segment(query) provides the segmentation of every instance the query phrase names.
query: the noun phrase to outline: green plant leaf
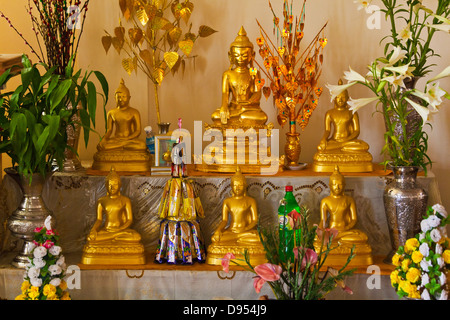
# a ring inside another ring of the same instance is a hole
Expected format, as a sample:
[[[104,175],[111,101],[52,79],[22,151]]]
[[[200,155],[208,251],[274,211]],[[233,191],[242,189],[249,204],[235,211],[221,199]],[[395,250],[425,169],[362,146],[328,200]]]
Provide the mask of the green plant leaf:
[[[53,93],[50,98],[50,108],[51,112],[60,104],[62,100],[66,95],[70,87],[71,87],[72,82],[71,78],[66,80],[62,81]]]
[[[96,89],[95,85],[90,81],[88,83],[87,81],[88,93],[88,109],[90,118],[94,127],[95,127],[95,120],[97,104]]]

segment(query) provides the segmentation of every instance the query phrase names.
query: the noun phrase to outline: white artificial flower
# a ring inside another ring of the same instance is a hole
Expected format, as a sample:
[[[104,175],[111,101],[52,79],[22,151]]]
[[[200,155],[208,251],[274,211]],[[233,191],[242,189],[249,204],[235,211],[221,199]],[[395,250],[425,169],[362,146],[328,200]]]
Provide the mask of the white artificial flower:
[[[426,234],[424,232],[420,232],[422,233],[419,233],[419,241],[422,242],[425,238]]]
[[[40,273],[40,268],[34,267],[30,267],[27,274],[29,275],[27,276],[31,279],[39,277]]]
[[[437,261],[438,266],[441,268],[445,265],[445,262],[443,258],[442,257],[438,257],[436,261]]]
[[[439,82],[435,82],[437,83],[432,84],[430,88],[427,87],[426,93],[418,90],[413,90],[412,94],[426,101],[430,110],[430,112],[435,113],[439,111],[437,107],[441,105],[443,101],[442,102],[442,97],[444,97],[446,93],[446,92],[439,87]]]
[[[405,64],[407,65],[397,66],[398,67],[388,66],[383,69],[385,69],[395,73],[399,75],[405,76],[409,76],[409,77],[413,74],[410,72],[414,71],[415,68],[414,67],[410,67],[409,64]]]
[[[62,249],[60,246],[55,245],[53,246],[49,249],[49,253],[55,256],[57,256],[61,253]]]
[[[405,98],[405,99],[419,114],[422,118],[424,123],[428,121],[428,117],[430,113],[430,109],[427,108],[420,105],[413,101],[408,98]]]
[[[40,278],[30,278],[30,284],[35,287],[41,287],[42,283],[42,279]]]
[[[351,97],[347,103],[350,107],[349,110],[353,111],[353,113],[357,112],[360,108],[368,104],[379,100],[379,97],[375,97],[371,98],[367,98],[353,99]]]
[[[429,283],[429,279],[430,281],[428,273],[422,273],[421,280],[421,285],[424,286]]]
[[[354,0],[353,2],[360,5],[358,7],[357,9],[359,10],[364,9],[366,10],[370,4],[371,4],[372,0]]]
[[[439,213],[443,218],[447,217],[448,214],[447,213],[445,207],[440,204],[436,204],[432,206],[432,208],[434,211]]]
[[[344,71],[344,79],[348,81],[348,82],[352,82],[357,81],[365,83],[366,81],[366,80],[362,75],[355,71],[349,66],[349,70],[351,71]]]
[[[50,283],[52,285],[56,287],[58,287],[61,283],[61,279],[59,278],[55,278],[51,280]]]
[[[424,289],[422,293],[421,294],[421,298],[424,300],[431,300],[431,298],[427,289]]]
[[[446,286],[445,285],[447,282],[447,278],[445,273],[443,272],[442,271],[439,277],[439,282],[442,286]]]
[[[438,300],[442,300],[444,301],[448,300],[448,294],[447,290],[442,290],[441,294],[439,295]]]
[[[402,50],[402,48],[400,47],[394,47],[393,52],[389,60],[388,64],[389,66],[393,66],[395,63],[404,58],[405,58],[408,52],[406,50]]]
[[[51,230],[52,229],[51,220],[51,216],[49,216],[51,215],[47,216],[44,222],[44,226],[47,230]]]
[[[431,229],[430,236],[432,241],[437,243],[438,242],[439,242],[442,236],[441,235],[438,229],[433,229],[432,231]]]
[[[336,96],[340,94],[350,87],[357,83],[358,82],[351,82],[346,84],[340,85],[331,85],[329,84],[325,86],[329,89],[331,97],[331,101],[333,101],[336,97]]]
[[[425,219],[420,222],[421,230],[421,231],[425,233],[426,232],[430,230],[431,228],[429,224],[427,219]]]
[[[419,250],[421,254],[425,257],[428,257],[429,253],[429,247],[427,243],[423,243],[419,246]]]
[[[420,263],[420,267],[426,272],[429,272],[429,267],[432,267],[432,265],[431,261],[426,260],[426,258],[423,258]]]
[[[52,276],[58,275],[61,274],[62,270],[62,268],[58,265],[54,264],[56,265],[53,265],[49,266],[48,270]]]
[[[56,265],[60,266],[63,269],[65,269],[66,264],[65,263],[65,258],[64,256],[60,256],[60,258],[56,261]]]
[[[395,75],[388,76],[381,79],[381,81],[386,81],[392,84],[393,85],[395,90],[399,87],[406,88],[405,84],[404,83],[404,79],[408,77],[408,76],[400,74],[393,74]]]
[[[443,31],[449,33],[450,33],[450,25],[444,24],[426,24],[426,26],[432,28]]]
[[[439,226],[441,222],[441,218],[440,220],[436,215],[432,215],[427,218],[428,222],[428,225],[429,223],[430,227],[435,228]]]
[[[441,254],[443,253],[443,249],[441,245],[437,243],[435,249],[435,253],[437,254]]]
[[[448,237],[447,234],[447,227],[445,226],[441,226],[443,227],[439,227],[438,229],[442,236],[443,237]]]
[[[35,258],[33,261],[35,267],[38,268],[42,268],[46,265],[46,261],[44,259],[40,258]]]
[[[399,32],[398,37],[399,35],[399,40],[403,40],[404,41],[413,39],[412,38],[412,34],[410,26],[410,23],[408,23],[408,25],[403,29]]]
[[[33,254],[34,258],[43,258],[47,253],[47,249],[45,247],[41,246],[38,247],[37,247],[33,250]]]
[[[447,66],[445,69],[436,76],[428,81],[428,82],[432,82],[442,78],[450,76],[450,66]]]

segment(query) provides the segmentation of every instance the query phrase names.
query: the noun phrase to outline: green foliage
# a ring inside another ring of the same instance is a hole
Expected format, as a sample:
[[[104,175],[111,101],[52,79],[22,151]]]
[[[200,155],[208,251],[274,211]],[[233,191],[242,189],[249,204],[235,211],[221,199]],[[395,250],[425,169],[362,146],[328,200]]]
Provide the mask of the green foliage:
[[[66,67],[65,78],[55,73],[56,66],[51,68],[42,63],[32,65],[27,56],[23,54],[22,61],[23,68],[20,73],[13,73],[11,68],[0,77],[0,86],[5,85],[12,77],[21,76],[21,84],[13,91],[0,94],[0,138],[0,153],[6,153],[11,157],[13,165],[17,165],[18,173],[30,177],[34,173],[40,173],[44,175],[51,170],[52,162],[55,160],[61,168],[65,156],[64,151],[68,148],[66,128],[70,125],[76,125],[72,117],[79,112],[84,133],[86,146],[88,144],[91,125],[95,128],[95,118],[97,106],[96,97],[97,93],[95,85],[89,78],[94,73],[102,87],[104,101],[103,109],[106,105],[108,94],[108,85],[103,75],[99,72],[86,72],[82,77],[81,69],[74,74],[70,66]],[[39,71],[39,67],[44,70],[43,74]],[[79,107],[73,108],[67,108],[70,105]]]

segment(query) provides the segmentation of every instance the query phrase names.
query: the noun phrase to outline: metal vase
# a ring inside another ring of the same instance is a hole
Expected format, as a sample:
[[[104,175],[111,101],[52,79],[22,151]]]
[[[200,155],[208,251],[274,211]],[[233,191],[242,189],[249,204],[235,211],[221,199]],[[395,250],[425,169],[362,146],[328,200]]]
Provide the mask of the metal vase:
[[[161,123],[156,124],[158,125],[159,134],[168,134],[169,132],[169,128],[171,123],[165,122]]]
[[[13,168],[6,168],[5,172],[16,181],[20,188],[23,195],[20,203],[18,207],[9,217],[7,221],[7,225],[13,236],[23,240],[22,248],[13,260],[11,264],[18,268],[25,268],[29,262],[28,259],[31,254],[31,250],[33,249],[34,231],[37,227],[42,227],[47,216],[52,215],[52,213],[45,204],[42,195],[43,188],[46,180],[41,174],[36,173],[32,175],[31,183],[29,178],[19,174]]]
[[[392,249],[384,261],[386,264],[392,264],[392,257],[401,245],[402,247],[408,239],[413,237],[420,232],[420,223],[426,212],[427,206],[428,196],[425,190],[417,185],[416,180],[419,167],[411,166],[400,166],[392,168],[394,175],[394,180],[386,186],[384,193],[384,203],[385,209],[391,241]]]

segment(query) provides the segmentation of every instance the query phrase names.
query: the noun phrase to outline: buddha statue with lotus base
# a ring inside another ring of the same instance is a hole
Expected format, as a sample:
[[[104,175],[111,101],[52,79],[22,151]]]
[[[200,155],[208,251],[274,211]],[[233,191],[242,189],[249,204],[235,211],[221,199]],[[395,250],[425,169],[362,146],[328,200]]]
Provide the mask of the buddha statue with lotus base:
[[[216,172],[231,173],[235,172],[236,165],[240,166],[243,173],[261,173],[261,167],[267,166],[261,162],[257,154],[271,155],[270,150],[270,145],[260,145],[260,134],[265,134],[263,138],[269,140],[272,134],[273,123],[267,124],[268,116],[260,107],[262,80],[259,72],[253,66],[253,60],[255,56],[254,47],[245,30],[242,26],[236,38],[231,44],[228,55],[230,60],[230,68],[223,73],[222,80],[222,102],[220,107],[214,111],[211,117],[213,124],[205,124],[205,129],[220,132],[223,139],[223,144],[217,146],[219,150],[211,155],[203,154],[201,164],[196,164],[195,169],[204,172]],[[223,163],[216,163],[215,159],[223,156]]]
[[[360,127],[358,114],[351,111],[348,107],[348,93],[346,90],[336,96],[334,103],[334,108],[327,111],[325,118],[325,131],[313,159],[312,169],[316,172],[333,172],[335,165],[339,165],[341,172],[369,172],[373,171],[372,156],[368,151],[369,145],[364,141],[357,139],[360,133]],[[338,83],[342,84],[341,79]]]
[[[331,248],[334,248],[329,253],[324,265],[333,266],[344,266],[350,254],[353,246],[355,247],[354,252],[355,256],[349,263],[350,266],[367,266],[373,264],[372,251],[371,246],[367,243],[368,239],[366,234],[360,230],[354,228],[357,222],[357,211],[354,199],[344,193],[345,183],[344,177],[340,172],[337,165],[334,172],[330,177],[330,195],[321,200],[320,207],[320,219],[319,228],[323,230],[328,228],[337,230],[338,232],[336,236],[332,238]],[[323,241],[317,237],[315,240],[314,245],[316,252],[320,252]]]
[[[83,249],[82,260],[82,264],[107,265],[138,265],[145,264],[144,246],[141,242],[141,237],[138,232],[130,228],[133,221],[132,208],[130,199],[120,194],[121,182],[120,177],[113,167],[106,178],[106,183],[107,195],[97,200],[97,218],[87,238],[87,242]]]
[[[145,142],[138,139],[141,132],[141,120],[139,111],[131,107],[129,103],[131,97],[129,89],[125,86],[123,78],[115,93],[115,99],[117,104],[116,108],[109,111],[107,115],[107,129],[106,133],[97,146],[97,151],[94,155],[92,170],[109,171],[113,165],[117,171],[128,172],[149,172],[151,169],[151,155],[147,147]]]
[[[210,245],[207,250],[207,264],[220,265],[224,255],[228,253],[233,253],[239,259],[244,258],[243,254],[246,249],[249,253],[252,265],[257,265],[267,262],[264,248],[260,240],[257,228],[258,220],[258,212],[256,200],[246,194],[246,180],[239,168],[231,179],[232,196],[224,200],[222,207],[222,220],[212,236]]]

